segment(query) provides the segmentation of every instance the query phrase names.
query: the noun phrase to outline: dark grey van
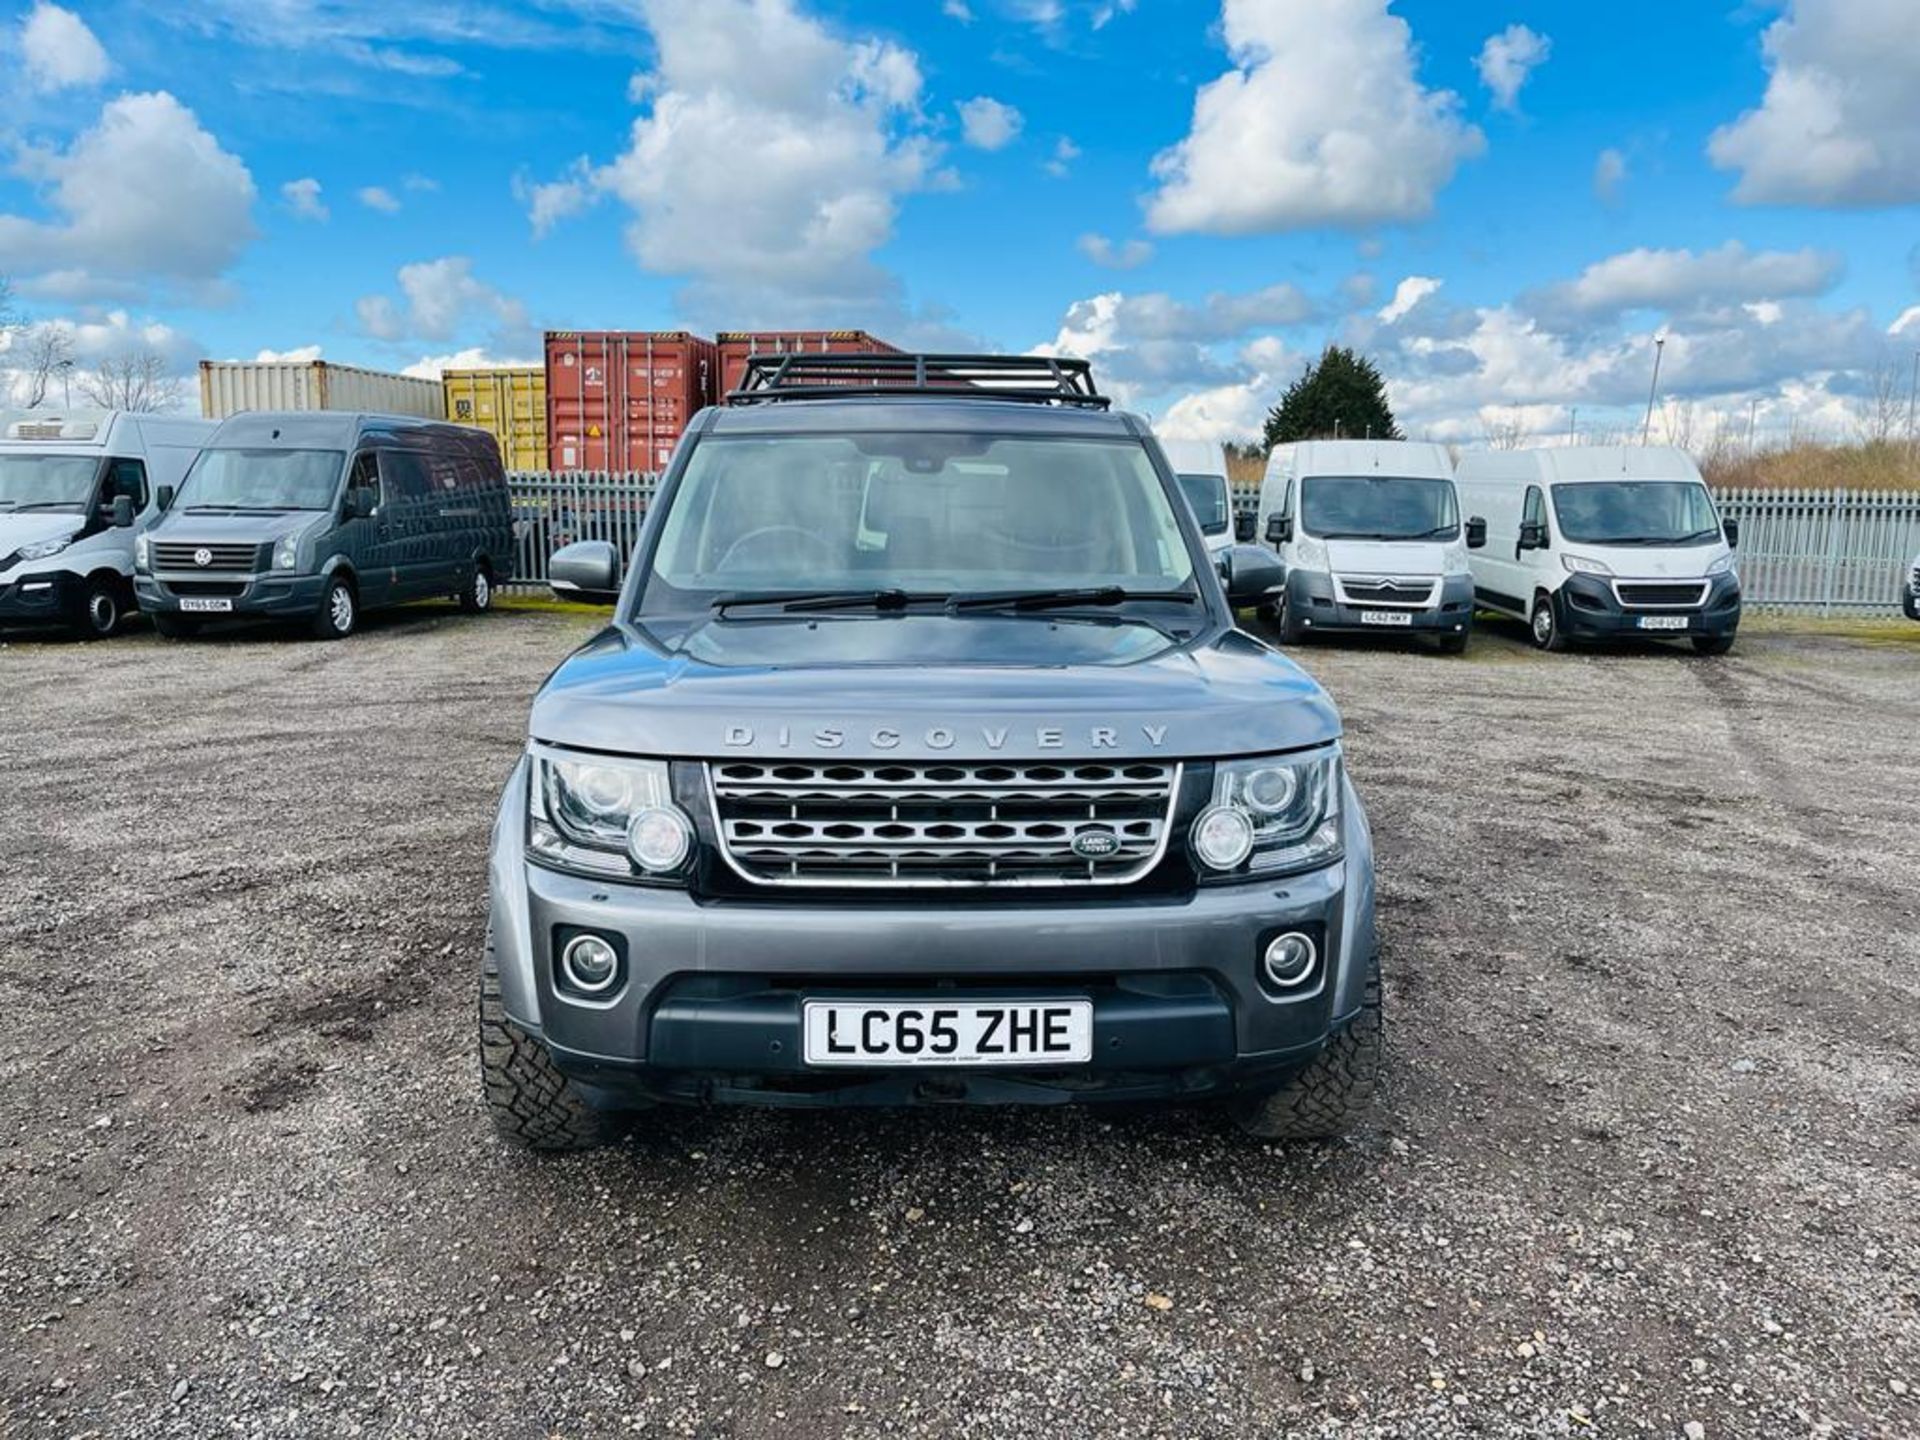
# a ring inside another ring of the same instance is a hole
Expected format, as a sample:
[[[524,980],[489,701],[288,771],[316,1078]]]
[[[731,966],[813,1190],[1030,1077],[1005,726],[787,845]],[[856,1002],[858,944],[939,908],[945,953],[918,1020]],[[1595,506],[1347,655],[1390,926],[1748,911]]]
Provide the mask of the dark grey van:
[[[317,638],[340,639],[352,633],[365,609],[450,594],[469,612],[485,611],[512,561],[510,494],[496,441],[482,430],[407,417],[329,412],[254,412],[226,419],[197,457],[164,519],[136,542],[135,583],[141,607],[165,636],[190,636],[204,620],[246,616],[303,620]]]

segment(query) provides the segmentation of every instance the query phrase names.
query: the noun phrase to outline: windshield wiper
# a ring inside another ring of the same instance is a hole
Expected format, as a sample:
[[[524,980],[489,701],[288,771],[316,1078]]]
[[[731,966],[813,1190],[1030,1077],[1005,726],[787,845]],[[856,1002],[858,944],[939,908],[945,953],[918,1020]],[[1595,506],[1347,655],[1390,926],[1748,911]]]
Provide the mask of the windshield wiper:
[[[730,608],[742,606],[774,605],[788,613],[866,608],[884,612],[902,610],[915,603],[930,603],[949,599],[944,593],[910,592],[897,588],[860,591],[830,592],[786,592],[731,594],[717,597],[710,604],[714,612],[723,614]]]
[[[1723,530],[1717,526],[1694,531],[1666,543],[1681,545],[1689,544],[1710,539],[1723,538]]]
[[[14,506],[16,513],[30,511],[56,509],[67,509],[80,508],[82,501],[48,501],[46,502],[30,502]]]
[[[1324,540],[1362,540],[1389,541],[1414,537],[1382,532],[1330,532],[1317,537]]]
[[[1199,601],[1197,592],[1185,590],[1137,591],[1118,586],[1055,589],[1005,593],[990,593],[952,597],[947,606],[951,611],[1002,609],[1029,611],[1080,606],[1112,606],[1134,601],[1164,601],[1191,604]]]

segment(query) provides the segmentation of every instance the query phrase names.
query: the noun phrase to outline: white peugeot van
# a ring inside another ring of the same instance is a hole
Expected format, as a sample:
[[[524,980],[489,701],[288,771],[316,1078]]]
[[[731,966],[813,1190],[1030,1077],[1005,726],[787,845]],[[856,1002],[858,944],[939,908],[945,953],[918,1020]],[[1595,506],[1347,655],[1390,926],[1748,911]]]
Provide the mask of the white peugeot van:
[[[1197,518],[1210,555],[1216,561],[1235,544],[1235,525],[1225,448],[1217,442],[1160,438],[1159,443],[1191,508]]]
[[[200,419],[109,411],[42,410],[0,413],[0,626],[61,624],[87,639],[111,635],[134,605],[134,540],[157,520],[216,423]]]
[[[1732,646],[1741,614],[1741,592],[1733,558],[1738,525],[1722,520],[1692,458],[1675,448],[1621,446],[1468,452],[1461,460],[1457,480],[1464,502],[1487,518],[1487,544],[1471,562],[1479,605],[1527,621],[1537,646],[1560,651],[1573,641],[1640,637],[1688,639],[1701,654],[1722,655]]]
[[[1909,619],[1920,620],[1920,555],[1916,555],[1909,569],[1902,595],[1902,609]]]
[[[1388,628],[1432,634],[1446,653],[1463,653],[1469,641],[1474,607],[1467,552],[1482,543],[1485,528],[1477,517],[1462,523],[1449,455],[1441,445],[1400,441],[1336,440],[1303,442],[1274,448],[1261,490],[1257,529],[1286,564],[1286,582],[1280,598],[1266,609],[1285,643],[1294,644],[1315,634]]]

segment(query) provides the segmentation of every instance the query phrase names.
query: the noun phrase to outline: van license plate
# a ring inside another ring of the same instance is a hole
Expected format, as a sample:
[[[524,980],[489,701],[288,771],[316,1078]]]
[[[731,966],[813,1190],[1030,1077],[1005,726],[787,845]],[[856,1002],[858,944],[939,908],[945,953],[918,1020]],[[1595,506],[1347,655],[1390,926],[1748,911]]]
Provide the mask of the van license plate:
[[[1390,626],[1411,626],[1412,614],[1406,611],[1384,611],[1370,610],[1361,612],[1360,620],[1364,624]]]
[[[806,1002],[803,1007],[805,1062],[817,1066],[912,1066],[1084,1064],[1092,1057],[1092,1002],[1085,1000],[1000,1003]]]
[[[179,601],[182,612],[191,613],[231,613],[233,609],[233,601],[229,598],[186,597]]]
[[[1686,630],[1689,623],[1688,617],[1681,615],[1649,615],[1638,618],[1638,627],[1645,630]]]

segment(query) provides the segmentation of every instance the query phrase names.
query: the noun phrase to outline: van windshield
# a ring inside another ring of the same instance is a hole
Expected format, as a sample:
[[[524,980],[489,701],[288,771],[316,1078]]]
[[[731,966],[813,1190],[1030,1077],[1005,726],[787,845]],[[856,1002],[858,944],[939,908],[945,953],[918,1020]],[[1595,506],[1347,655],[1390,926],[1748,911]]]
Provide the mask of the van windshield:
[[[1445,479],[1384,476],[1353,477],[1312,476],[1303,481],[1301,519],[1304,532],[1321,539],[1452,540],[1459,531],[1458,507],[1453,484]]]
[[[101,461],[95,456],[0,454],[0,509],[49,509],[80,508],[89,499]]]
[[[243,510],[326,510],[334,503],[345,459],[343,452],[308,450],[223,448],[202,450],[184,481],[173,508],[188,510],[226,509]]]
[[[1636,481],[1553,485],[1552,490],[1556,515],[1564,540],[1599,545],[1685,546],[1711,543],[1721,539],[1720,524],[1707,489],[1697,482],[1651,482]]]
[[[1213,535],[1226,532],[1231,522],[1227,480],[1223,476],[1184,473],[1177,476],[1182,489],[1199,522],[1202,532]]]
[[[1144,446],[1124,441],[915,433],[757,438],[713,437],[697,445],[670,503],[641,600],[642,613],[660,614],[704,606],[723,595],[889,590],[935,595],[1081,587],[1163,592],[1192,585],[1194,573],[1174,509]]]

